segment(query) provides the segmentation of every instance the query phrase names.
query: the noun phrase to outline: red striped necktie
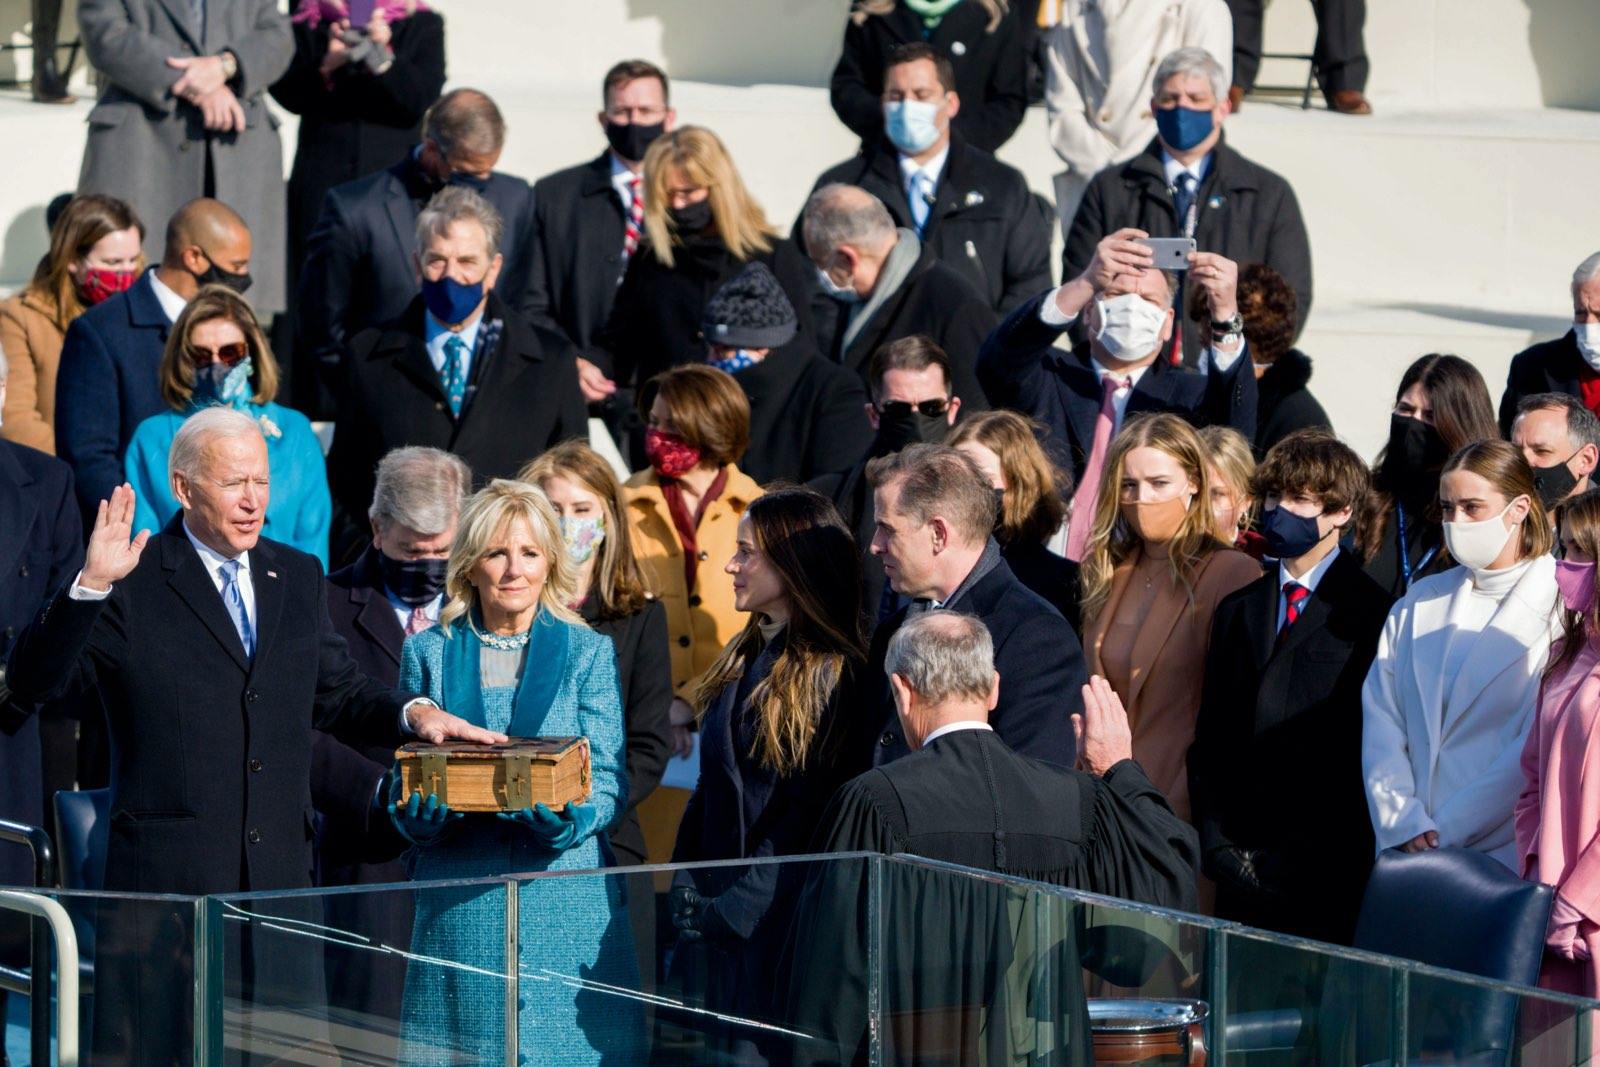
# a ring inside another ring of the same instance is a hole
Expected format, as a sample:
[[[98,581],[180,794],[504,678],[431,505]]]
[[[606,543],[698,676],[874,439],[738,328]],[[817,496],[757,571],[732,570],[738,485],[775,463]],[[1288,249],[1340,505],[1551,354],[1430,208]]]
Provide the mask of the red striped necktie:
[[[624,259],[630,258],[637,249],[642,231],[643,217],[642,186],[642,174],[633,174],[629,179],[630,201],[625,228]]]

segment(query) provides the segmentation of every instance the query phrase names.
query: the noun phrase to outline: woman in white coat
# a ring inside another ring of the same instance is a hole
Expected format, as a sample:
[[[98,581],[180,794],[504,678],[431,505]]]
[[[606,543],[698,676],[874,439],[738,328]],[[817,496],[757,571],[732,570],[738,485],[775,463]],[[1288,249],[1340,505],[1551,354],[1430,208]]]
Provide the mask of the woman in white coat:
[[[1155,136],[1156,128],[1151,108],[1151,79],[1162,58],[1176,49],[1192,46],[1204,48],[1224,67],[1224,84],[1230,84],[1233,43],[1231,14],[1224,0],[1061,0],[1060,23],[1048,31],[1046,103],[1051,144],[1069,169],[1055,177],[1058,211],[1065,236],[1088,182],[1105,167],[1127,161],[1144,149]]]
[[[1444,465],[1439,491],[1445,546],[1458,567],[1417,581],[1391,611],[1364,687],[1363,769],[1378,851],[1397,846],[1409,852],[1454,845],[1487,853],[1514,870],[1518,866],[1513,818],[1522,783],[1520,755],[1536,709],[1540,678],[1560,624],[1551,525],[1519,450],[1495,439],[1466,446]]]

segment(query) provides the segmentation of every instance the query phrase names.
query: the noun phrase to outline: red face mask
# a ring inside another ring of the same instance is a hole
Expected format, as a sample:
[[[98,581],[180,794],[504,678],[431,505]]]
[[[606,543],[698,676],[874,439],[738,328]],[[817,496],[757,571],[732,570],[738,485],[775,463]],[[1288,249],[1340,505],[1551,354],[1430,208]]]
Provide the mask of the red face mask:
[[[117,271],[101,268],[87,268],[81,278],[80,287],[86,303],[93,306],[129,289],[139,275],[136,271]]]
[[[700,462],[701,454],[699,447],[688,444],[681,436],[653,427],[646,429],[644,446],[646,456],[652,467],[663,478],[678,478],[689,472]]]

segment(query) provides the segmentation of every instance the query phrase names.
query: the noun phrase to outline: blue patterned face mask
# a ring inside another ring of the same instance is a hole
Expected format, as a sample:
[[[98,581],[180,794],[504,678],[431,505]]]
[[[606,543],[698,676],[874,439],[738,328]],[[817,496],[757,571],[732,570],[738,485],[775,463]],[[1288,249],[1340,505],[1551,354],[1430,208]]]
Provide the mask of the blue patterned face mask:
[[[193,403],[197,406],[223,405],[243,411],[249,404],[252,393],[251,378],[253,371],[253,361],[251,357],[247,357],[231,368],[219,362],[196,369],[193,390]]]
[[[574,564],[581,565],[589,561],[605,538],[603,518],[597,517],[585,517],[569,516],[560,518],[561,529],[569,558]]]
[[[707,359],[707,365],[733,375],[754,365],[758,362],[746,349],[733,349],[727,355],[721,358],[712,357]]]

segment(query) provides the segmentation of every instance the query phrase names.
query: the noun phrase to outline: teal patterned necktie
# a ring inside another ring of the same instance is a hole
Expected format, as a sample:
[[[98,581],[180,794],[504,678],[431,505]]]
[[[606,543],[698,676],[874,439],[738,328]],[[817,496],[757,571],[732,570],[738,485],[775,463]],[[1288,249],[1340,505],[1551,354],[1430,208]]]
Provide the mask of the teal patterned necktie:
[[[441,374],[444,388],[453,415],[459,417],[464,403],[465,383],[463,360],[465,345],[459,336],[452,335],[445,341],[444,352],[445,356]]]

